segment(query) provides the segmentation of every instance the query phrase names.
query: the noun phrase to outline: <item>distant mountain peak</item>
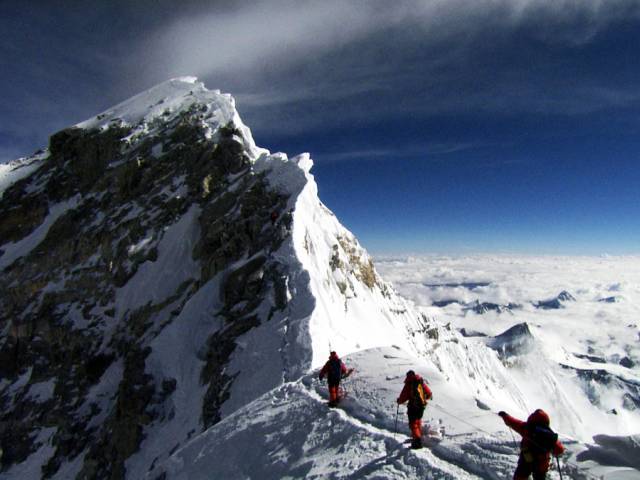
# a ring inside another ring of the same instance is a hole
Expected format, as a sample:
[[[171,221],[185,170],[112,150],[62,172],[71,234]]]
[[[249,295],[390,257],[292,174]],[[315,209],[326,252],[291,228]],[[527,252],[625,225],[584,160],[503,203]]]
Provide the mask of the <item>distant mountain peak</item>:
[[[487,345],[498,352],[501,357],[511,357],[516,355],[520,355],[528,353],[533,349],[534,341],[534,337],[528,324],[524,322],[511,327],[502,333],[488,340]]]

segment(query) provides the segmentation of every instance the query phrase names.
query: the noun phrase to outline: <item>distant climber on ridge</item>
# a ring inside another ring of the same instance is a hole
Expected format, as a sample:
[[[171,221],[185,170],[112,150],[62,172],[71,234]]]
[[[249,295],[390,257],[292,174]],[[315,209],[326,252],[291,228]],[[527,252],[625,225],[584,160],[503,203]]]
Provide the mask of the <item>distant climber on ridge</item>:
[[[534,480],[544,480],[550,465],[550,454],[557,456],[563,453],[565,449],[558,439],[558,435],[550,429],[550,419],[547,413],[540,409],[536,409],[525,422],[515,418],[502,411],[498,413],[506,425],[521,435],[520,454],[516,470],[513,477],[514,480],[527,480],[531,474]]]
[[[411,448],[416,449],[422,448],[422,418],[428,400],[432,398],[432,392],[426,383],[420,375],[416,374],[413,370],[409,370],[406,375],[403,388],[397,400],[398,405],[408,401],[408,407],[407,411],[409,427],[411,431],[412,437]]]
[[[348,369],[340,359],[335,351],[331,351],[329,358],[319,373],[319,379],[323,380],[326,375],[327,377],[329,392],[329,407],[335,407],[340,400],[339,393],[339,386],[341,379],[349,375],[354,369]]]

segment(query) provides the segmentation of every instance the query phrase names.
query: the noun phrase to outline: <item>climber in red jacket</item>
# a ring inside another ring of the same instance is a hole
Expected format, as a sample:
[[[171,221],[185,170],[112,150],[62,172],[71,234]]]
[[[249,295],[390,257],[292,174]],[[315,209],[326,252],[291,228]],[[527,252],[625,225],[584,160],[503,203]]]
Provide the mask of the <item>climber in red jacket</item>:
[[[540,409],[536,409],[528,418],[526,422],[517,419],[502,411],[498,414],[503,420],[506,425],[521,435],[520,454],[517,467],[513,477],[514,480],[527,480],[531,474],[534,480],[544,480],[550,465],[550,459],[551,453],[556,456],[562,454],[565,449],[558,439],[558,435],[549,428],[550,422],[548,414]]]
[[[339,386],[341,379],[351,373],[340,359],[335,351],[331,351],[329,358],[321,370],[318,379],[323,380],[325,376],[327,376],[329,392],[329,407],[335,407],[340,400],[339,395]]]
[[[409,370],[406,375],[403,388],[397,400],[398,405],[408,401],[408,407],[407,411],[410,431],[412,435],[412,439],[411,448],[416,449],[422,448],[422,418],[428,400],[432,399],[432,392],[422,377],[416,374],[413,370]]]

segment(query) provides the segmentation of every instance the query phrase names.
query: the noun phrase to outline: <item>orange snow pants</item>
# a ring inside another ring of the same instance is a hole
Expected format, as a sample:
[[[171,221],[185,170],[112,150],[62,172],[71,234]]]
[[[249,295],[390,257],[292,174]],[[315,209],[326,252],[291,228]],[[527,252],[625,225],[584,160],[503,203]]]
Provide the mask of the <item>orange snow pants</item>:
[[[422,436],[422,423],[421,419],[415,419],[409,422],[410,431],[411,429],[412,438],[416,439],[420,439]]]
[[[339,386],[337,385],[329,385],[329,401],[335,404],[338,400],[338,394]]]
[[[424,411],[424,407],[414,407],[413,405],[409,405],[407,412],[408,413],[409,427],[411,431],[412,438],[417,439],[422,438],[422,419]]]

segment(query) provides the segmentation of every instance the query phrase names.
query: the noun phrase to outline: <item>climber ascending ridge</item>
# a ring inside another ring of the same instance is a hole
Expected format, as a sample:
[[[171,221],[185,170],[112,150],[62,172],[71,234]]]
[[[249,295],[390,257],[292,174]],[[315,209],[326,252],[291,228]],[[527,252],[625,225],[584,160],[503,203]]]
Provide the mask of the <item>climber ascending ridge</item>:
[[[550,456],[552,452],[556,457],[564,452],[564,447],[558,439],[558,435],[550,429],[550,419],[547,413],[540,409],[536,409],[528,418],[526,423],[509,415],[505,411],[498,412],[505,424],[521,435],[520,454],[513,480],[527,480],[531,474],[534,480],[544,480],[550,465]]]
[[[321,370],[319,376],[320,380],[323,380],[325,376],[327,376],[329,392],[329,407],[335,407],[340,400],[339,393],[339,385],[342,378],[347,376],[354,370],[352,369],[348,370],[344,363],[340,359],[335,351],[330,351],[330,357]]]
[[[407,411],[409,424],[412,436],[411,448],[416,449],[422,448],[422,418],[428,400],[432,398],[432,392],[421,376],[417,375],[413,370],[409,370],[406,375],[403,388],[397,400],[398,405],[408,401],[408,407]]]

